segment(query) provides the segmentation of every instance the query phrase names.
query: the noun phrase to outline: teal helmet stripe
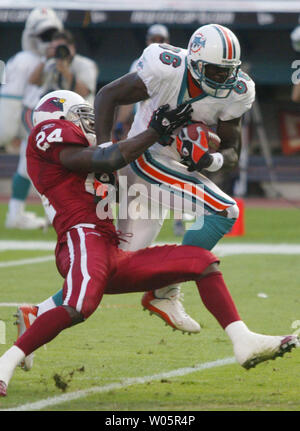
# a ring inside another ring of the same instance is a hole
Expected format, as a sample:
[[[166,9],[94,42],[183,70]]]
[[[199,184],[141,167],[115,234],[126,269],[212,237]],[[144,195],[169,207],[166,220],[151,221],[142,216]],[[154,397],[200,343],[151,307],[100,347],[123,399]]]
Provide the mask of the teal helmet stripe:
[[[212,26],[217,30],[221,38],[223,47],[223,58],[226,59],[235,59],[236,53],[236,47],[231,32],[226,32],[226,38],[224,35],[223,31],[225,32],[225,30],[223,30],[222,32],[221,26],[216,25]]]
[[[218,34],[219,34],[222,41],[223,49],[223,58],[227,58],[227,47],[226,40],[221,30],[215,25],[213,27],[217,30]]]
[[[233,47],[233,58],[237,57],[236,56],[236,48],[233,38],[231,38],[231,42]]]

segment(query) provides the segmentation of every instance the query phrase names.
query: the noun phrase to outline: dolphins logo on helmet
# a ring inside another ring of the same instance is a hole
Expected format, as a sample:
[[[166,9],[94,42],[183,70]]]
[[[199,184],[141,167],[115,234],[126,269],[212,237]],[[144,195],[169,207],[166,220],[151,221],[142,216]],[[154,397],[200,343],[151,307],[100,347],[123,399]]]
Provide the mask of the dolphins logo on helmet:
[[[190,45],[190,52],[196,53],[197,52],[203,47],[204,49],[206,42],[206,40],[205,36],[201,33],[197,33],[192,41]]]

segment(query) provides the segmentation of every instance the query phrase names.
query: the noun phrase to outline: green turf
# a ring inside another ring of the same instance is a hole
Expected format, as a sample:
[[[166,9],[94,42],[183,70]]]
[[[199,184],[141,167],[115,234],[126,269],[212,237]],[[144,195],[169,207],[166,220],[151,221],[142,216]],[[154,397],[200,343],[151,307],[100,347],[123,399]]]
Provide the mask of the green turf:
[[[73,391],[123,382],[127,378],[148,376],[233,356],[231,345],[226,335],[201,303],[198,292],[193,283],[185,283],[184,288],[185,308],[202,326],[201,334],[189,336],[174,332],[159,319],[143,311],[140,305],[140,294],[104,296],[101,306],[85,323],[66,330],[50,343],[36,352],[35,365],[31,372],[25,373],[18,367],[9,387],[8,396],[0,401],[0,409],[12,407]],[[299,389],[300,385],[300,348],[282,358],[262,364],[253,370],[245,371],[237,363],[195,372],[184,376],[168,378],[92,395],[47,408],[49,410],[154,411],[216,411],[220,410],[239,411],[300,411]],[[242,317],[252,330],[272,334],[284,334],[294,332],[300,326],[292,327],[300,319],[299,270],[299,255],[242,255],[222,257],[221,269]],[[54,260],[43,263],[1,268],[1,302],[38,302],[59,289],[63,280],[57,272]],[[225,238],[222,242],[257,242],[300,243],[299,212],[294,209],[260,209],[248,208],[246,212],[246,236],[242,238]],[[51,228],[47,234],[40,232],[8,231],[2,228],[6,208],[1,205],[0,239],[54,240],[55,236]],[[6,323],[6,344],[0,344],[0,353],[4,352],[16,338],[13,314],[15,307],[0,307],[0,319]],[[6,261],[51,255],[51,252],[27,251],[8,251],[0,253],[0,261]],[[167,221],[159,237],[161,241],[179,241],[172,234],[172,223]],[[259,297],[258,293],[266,293],[266,298]],[[41,212],[41,207],[31,206]]]
[[[300,215],[300,209],[295,207],[287,208],[261,208],[251,207],[246,209],[245,214],[245,224],[246,234],[241,237],[227,237],[222,240],[224,242],[257,242],[280,243],[300,243],[300,225],[299,221]],[[51,227],[45,232],[33,230],[28,231],[24,231],[13,229],[8,230],[3,228],[5,216],[7,208],[7,204],[0,204],[0,239],[19,240],[55,240],[56,236],[54,231]],[[167,219],[157,240],[164,241],[174,240],[172,227],[173,223],[172,219]],[[41,205],[28,205],[28,210],[33,211],[42,216],[44,214]],[[181,239],[175,237],[176,242]]]

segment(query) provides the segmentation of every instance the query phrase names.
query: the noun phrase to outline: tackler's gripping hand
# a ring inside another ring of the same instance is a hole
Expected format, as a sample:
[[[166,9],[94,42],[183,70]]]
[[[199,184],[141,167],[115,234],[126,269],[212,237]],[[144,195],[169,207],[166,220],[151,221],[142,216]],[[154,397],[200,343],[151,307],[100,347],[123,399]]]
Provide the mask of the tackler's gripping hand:
[[[152,128],[158,133],[160,138],[159,141],[162,145],[169,145],[168,141],[169,140],[165,138],[170,136],[175,130],[188,124],[188,122],[191,118],[192,112],[193,110],[190,104],[182,104],[178,106],[173,110],[169,110],[169,103],[160,107],[154,111],[151,119],[149,125]]]

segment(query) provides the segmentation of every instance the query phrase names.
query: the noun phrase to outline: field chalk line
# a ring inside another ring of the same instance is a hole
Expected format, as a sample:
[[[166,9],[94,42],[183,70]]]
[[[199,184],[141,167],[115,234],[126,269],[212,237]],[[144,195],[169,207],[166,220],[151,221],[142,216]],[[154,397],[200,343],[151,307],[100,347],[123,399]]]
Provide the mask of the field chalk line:
[[[9,267],[21,266],[24,265],[38,263],[42,263],[55,260],[54,259],[54,255],[50,255],[52,256],[45,256],[33,258],[23,259],[16,260],[3,262],[0,262],[0,268]]]
[[[233,255],[246,254],[274,254],[289,255],[300,254],[300,244],[272,244],[248,243],[241,244],[237,243],[233,244],[224,244],[218,245],[213,249],[213,253],[220,257]],[[55,242],[51,241],[16,241],[0,240],[0,252],[11,250],[15,250],[54,251],[55,246]],[[42,263],[54,260],[54,255],[9,261],[4,262],[0,262],[0,268],[11,267],[38,263]],[[153,245],[162,245],[165,243],[158,242]]]
[[[182,368],[149,376],[137,377],[124,379],[122,383],[113,383],[103,386],[98,386],[86,389],[68,393],[57,396],[51,397],[35,402],[25,404],[11,408],[5,409],[0,409],[0,411],[26,411],[39,410],[66,402],[76,400],[90,395],[109,392],[109,391],[123,389],[130,386],[141,384],[143,384],[157,380],[183,376],[189,374],[208,369],[227,365],[236,363],[236,359],[233,357],[228,357],[226,358],[217,360],[196,365],[193,367]]]

